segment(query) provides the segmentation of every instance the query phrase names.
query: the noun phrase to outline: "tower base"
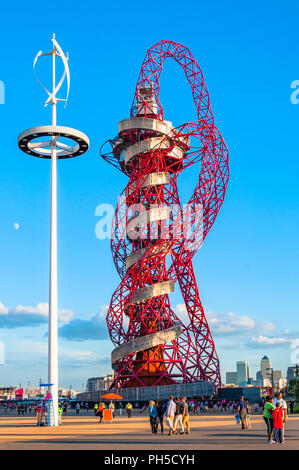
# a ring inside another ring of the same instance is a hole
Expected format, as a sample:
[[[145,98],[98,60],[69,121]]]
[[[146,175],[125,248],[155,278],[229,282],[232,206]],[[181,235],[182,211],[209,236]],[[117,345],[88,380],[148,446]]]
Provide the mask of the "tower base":
[[[113,389],[109,390],[109,393],[116,393],[121,395],[124,401],[147,402],[150,400],[168,400],[170,396],[179,397],[187,396],[187,398],[198,397],[209,397],[215,393],[215,387],[213,382],[207,381],[198,381],[200,382],[173,384],[175,385],[164,385],[158,386],[140,387],[117,389]],[[108,391],[103,389],[96,392],[89,393],[87,392],[78,394],[76,399],[80,401],[97,402],[101,401],[101,396]]]

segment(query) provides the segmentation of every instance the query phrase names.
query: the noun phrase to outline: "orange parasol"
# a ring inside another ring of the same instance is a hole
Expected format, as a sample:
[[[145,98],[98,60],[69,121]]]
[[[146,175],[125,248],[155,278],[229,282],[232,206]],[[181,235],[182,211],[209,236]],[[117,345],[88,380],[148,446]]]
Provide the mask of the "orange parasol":
[[[112,400],[122,400],[123,398],[123,397],[117,394],[113,393],[109,393],[102,395],[101,398],[104,398]]]

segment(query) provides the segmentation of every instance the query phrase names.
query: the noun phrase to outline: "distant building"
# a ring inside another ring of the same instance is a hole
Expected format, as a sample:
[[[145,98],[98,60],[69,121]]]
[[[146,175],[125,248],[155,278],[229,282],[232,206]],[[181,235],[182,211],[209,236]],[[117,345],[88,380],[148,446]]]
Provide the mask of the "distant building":
[[[92,393],[99,390],[99,385],[102,379],[102,377],[92,377],[87,380],[86,390],[88,393]]]
[[[113,382],[113,376],[104,376],[102,377],[97,377],[89,378],[87,381],[87,385],[86,389],[87,393],[93,393],[102,390],[109,390],[109,389]]]
[[[237,364],[237,373],[236,371],[237,377],[237,384],[241,386],[247,385],[249,377],[250,373],[249,369],[249,365],[247,361],[237,361],[236,366]]]
[[[245,387],[222,387],[218,389],[218,399],[235,400],[239,400],[243,395],[246,400],[247,399],[252,403],[259,402],[262,396],[264,396],[264,390],[260,387],[254,387],[249,386]]]
[[[262,376],[261,371],[257,371],[256,376],[256,380],[262,382]]]
[[[292,367],[288,367],[287,372],[287,381],[291,381],[290,380],[295,378],[296,372],[296,366],[290,366]]]
[[[226,372],[226,384],[237,384],[237,372]]]
[[[262,380],[263,380],[270,377],[268,376],[271,375],[271,362],[269,358],[266,355],[262,358],[261,363],[261,376]]]
[[[58,387],[58,394],[59,398],[66,397],[68,398],[70,394],[70,391],[68,389],[60,387],[59,389]]]
[[[262,387],[263,385],[263,381],[261,380],[257,380],[251,379],[249,383],[251,384],[249,385],[256,386]]]
[[[286,379],[283,378],[283,372],[280,370],[273,370],[270,359],[265,355],[261,360],[261,370],[256,373],[256,381],[253,382],[254,384],[263,386],[264,387],[270,387],[274,386],[276,390],[282,389],[286,387]]]
[[[213,381],[202,381],[190,383],[180,383],[167,385],[144,387],[137,387],[117,389],[110,389],[111,393],[120,393],[124,401],[147,402],[150,400],[168,400],[171,395],[176,397],[185,396],[189,398],[198,397],[208,397],[214,394],[215,390]],[[101,395],[104,390],[99,390],[101,391],[90,393],[85,392],[83,393],[79,393],[76,398],[80,401],[97,402],[101,401]]]
[[[0,400],[4,400],[15,399],[15,395],[16,387],[11,387],[12,386],[8,387],[0,387]]]
[[[273,377],[274,383],[278,381],[283,378],[283,374],[281,370],[273,370]]]

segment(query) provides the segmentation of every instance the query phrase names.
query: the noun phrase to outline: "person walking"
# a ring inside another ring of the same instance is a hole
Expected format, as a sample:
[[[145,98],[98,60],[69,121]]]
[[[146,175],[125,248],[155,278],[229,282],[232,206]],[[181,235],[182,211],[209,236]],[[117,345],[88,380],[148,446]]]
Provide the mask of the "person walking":
[[[267,425],[268,443],[271,444],[275,441],[272,440],[273,426],[273,420],[272,411],[276,408],[273,404],[273,397],[269,395],[266,398],[266,404],[265,402],[263,417],[266,424]]]
[[[149,413],[151,428],[152,432],[152,436],[156,436],[157,434],[157,408],[154,401],[152,399],[149,403]]]
[[[283,421],[284,413],[281,405],[279,401],[277,401],[276,406],[276,407],[272,412],[274,431],[274,441],[277,443],[281,443],[281,445],[284,441],[283,432]]]
[[[252,425],[251,427],[251,419],[250,421],[251,413],[251,406],[248,399],[244,400],[246,401],[246,412],[247,410],[246,419],[246,425],[247,429],[251,429]]]
[[[186,426],[186,430],[185,432],[186,434],[190,434],[190,427],[189,418],[190,414],[186,396],[182,398],[183,408],[183,414],[182,425],[184,430]]]
[[[58,425],[61,425],[62,423],[62,417],[63,409],[61,403],[59,403],[58,406]]]
[[[42,408],[41,405],[37,405],[36,408],[37,425],[38,426],[40,425],[41,421],[41,412]]]
[[[157,418],[157,431],[158,429],[158,425],[160,422],[160,429],[162,435],[164,430],[163,423],[164,415],[165,411],[164,407],[160,401],[158,401],[156,402]]]
[[[293,414],[294,406],[295,403],[293,399],[292,398],[289,402],[290,415],[291,414]]]
[[[80,410],[80,403],[78,403],[80,402],[76,403],[75,407],[76,411],[76,414],[79,414]]]
[[[127,414],[128,418],[130,418],[132,413],[132,404],[129,402],[126,406]]]
[[[112,418],[114,419],[115,411],[115,406],[113,402],[111,401],[109,405],[109,409],[110,409],[112,414]]]
[[[166,422],[170,429],[169,430],[169,434],[167,435],[171,435],[175,433],[175,430],[173,426],[174,424],[174,418],[176,409],[176,405],[173,399],[173,396],[170,396],[167,406],[166,413]]]
[[[175,434],[184,434],[184,429],[182,421],[184,408],[181,400],[178,396],[175,402],[176,406],[174,425]],[[178,424],[180,427],[180,431],[176,431],[176,428]]]
[[[100,403],[98,407],[98,412],[96,413],[98,413],[100,420],[99,418],[99,423],[101,423],[103,419],[103,415],[104,409],[103,403]]]
[[[245,401],[243,396],[241,396],[238,409],[241,421],[241,429],[247,429],[247,406],[246,401]]]

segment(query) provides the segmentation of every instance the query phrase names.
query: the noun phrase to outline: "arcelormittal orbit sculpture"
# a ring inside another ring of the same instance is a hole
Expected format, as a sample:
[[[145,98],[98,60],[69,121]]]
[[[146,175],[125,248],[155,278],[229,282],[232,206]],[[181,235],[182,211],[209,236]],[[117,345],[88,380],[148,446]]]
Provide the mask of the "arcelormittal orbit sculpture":
[[[111,339],[115,346],[112,355],[112,363],[115,373],[115,379],[112,387],[139,387],[194,382],[205,380],[213,381],[217,388],[221,383],[219,362],[214,343],[200,299],[192,262],[193,258],[213,224],[223,202],[229,177],[228,150],[218,130],[215,126],[207,89],[204,82],[202,71],[188,48],[170,41],[162,41],[148,49],[137,84],[130,118],[120,121],[118,125],[118,136],[110,142],[112,150],[106,153],[103,145],[101,153],[104,159],[119,169],[130,178],[119,200],[112,227],[112,254],[121,282],[112,297],[107,316],[107,322]],[[191,89],[197,112],[197,120],[174,128],[171,122],[164,120],[163,109],[159,99],[160,86],[159,81],[163,64],[166,58],[174,59],[183,69]],[[186,168],[197,163],[201,164],[198,180],[194,192],[186,206],[180,204],[177,187],[177,177]],[[181,316],[171,309],[169,294],[177,288],[181,291],[186,306]]]

